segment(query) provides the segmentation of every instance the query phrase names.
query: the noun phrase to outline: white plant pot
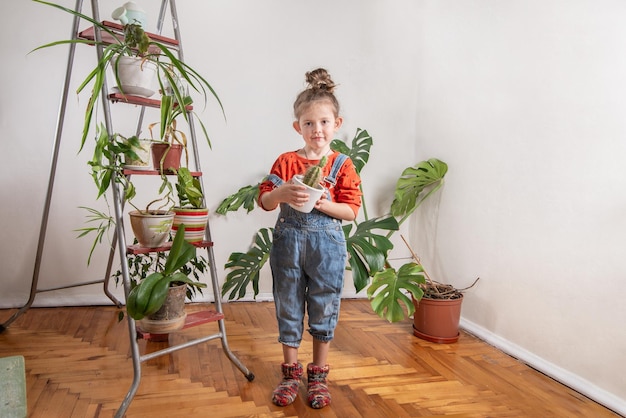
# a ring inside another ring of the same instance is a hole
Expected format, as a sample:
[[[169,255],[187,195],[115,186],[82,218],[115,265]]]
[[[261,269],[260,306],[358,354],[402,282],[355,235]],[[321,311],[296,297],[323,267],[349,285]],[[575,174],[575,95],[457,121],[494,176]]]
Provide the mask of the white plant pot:
[[[117,72],[120,84],[117,88],[122,94],[134,95],[144,97],[151,97],[156,91],[153,86],[156,73],[156,64],[152,62],[137,57],[121,56],[117,64]]]
[[[124,162],[125,168],[137,170],[152,170],[153,168],[151,157],[151,149],[152,141],[148,139],[139,140],[139,146],[133,146],[133,151],[137,154],[138,158],[137,160],[130,159]]]
[[[137,211],[131,211],[129,214],[133,232],[137,240],[141,246],[149,248],[157,248],[164,244],[169,238],[174,216],[174,212],[158,211],[152,211],[149,213],[141,213]]]
[[[294,209],[304,213],[308,213],[312,211],[316,203],[325,191],[325,189],[320,185],[315,188],[309,186],[305,184],[301,181],[303,176],[301,175],[297,175],[293,177],[293,182],[298,185],[304,186],[306,189],[304,192],[309,194],[309,200],[302,206],[289,205]]]

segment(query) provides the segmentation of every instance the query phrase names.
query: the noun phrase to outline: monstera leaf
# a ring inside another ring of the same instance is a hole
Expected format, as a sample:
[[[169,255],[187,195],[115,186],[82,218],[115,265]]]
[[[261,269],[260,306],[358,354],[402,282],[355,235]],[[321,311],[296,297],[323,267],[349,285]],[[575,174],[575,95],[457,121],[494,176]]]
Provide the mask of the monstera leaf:
[[[367,290],[368,296],[371,300],[371,305],[373,309],[381,318],[385,318],[390,322],[396,322],[404,319],[404,312],[402,308],[402,303],[406,306],[409,316],[414,313],[414,306],[411,300],[404,291],[410,292],[416,300],[420,300],[423,295],[423,291],[418,284],[425,283],[422,266],[415,263],[408,263],[401,266],[397,272],[392,268],[388,268],[383,271],[376,273],[373,278],[372,283]]]
[[[365,288],[369,283],[369,278],[379,271],[383,269],[388,251],[392,249],[393,245],[387,237],[372,232],[378,229],[389,231],[394,231],[398,229],[398,224],[395,218],[386,216],[368,220],[358,224],[356,229],[353,235],[349,235],[352,229],[352,224],[344,225],[344,232],[347,238],[347,246],[349,257],[349,262],[352,272],[355,287],[358,292]]]
[[[221,202],[216,210],[217,213],[224,215],[231,211],[236,211],[243,206],[248,213],[254,209],[258,198],[260,182],[259,184],[245,186],[241,188],[235,193],[227,197]]]
[[[335,139],[331,143],[331,149],[340,152],[349,156],[353,163],[358,174],[369,160],[370,150],[373,143],[373,140],[366,130],[358,129],[352,141],[352,146],[350,149],[343,141]]]
[[[229,291],[228,300],[239,299],[245,296],[246,290],[249,284],[252,283],[255,299],[259,291],[259,272],[268,260],[272,242],[271,238],[272,228],[262,228],[257,233],[254,243],[247,253],[240,253],[236,252],[231,254],[225,268],[233,269],[227,274],[225,282],[222,288],[222,296],[226,295]]]
[[[421,162],[412,167],[409,167],[404,170],[397,182],[393,201],[391,207],[391,215],[401,218],[400,224],[409,217],[412,212],[426,199],[443,185],[443,180],[448,168],[447,164],[437,159],[431,159]]]

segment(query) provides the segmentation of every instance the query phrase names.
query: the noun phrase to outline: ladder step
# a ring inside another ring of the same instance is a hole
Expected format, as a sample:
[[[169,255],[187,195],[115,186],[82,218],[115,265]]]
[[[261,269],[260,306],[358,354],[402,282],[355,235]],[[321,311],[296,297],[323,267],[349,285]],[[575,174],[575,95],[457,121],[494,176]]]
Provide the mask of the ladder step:
[[[122,102],[126,104],[138,105],[148,107],[156,108],[160,108],[161,102],[160,100],[152,99],[144,97],[132,95],[127,95],[120,93],[110,93],[107,97],[112,103]],[[188,111],[192,111],[194,106],[190,104],[184,107]]]
[[[145,254],[153,252],[160,252],[169,251],[172,245],[171,241],[164,244],[163,246],[155,248],[150,248],[144,247],[138,244],[132,245],[127,245],[127,254]],[[204,248],[211,247],[214,245],[212,241],[204,241],[191,243],[195,246],[199,248]]]
[[[173,38],[166,37],[161,35],[149,32],[145,32],[150,39],[167,45],[171,47],[179,47],[179,41]],[[123,38],[123,25],[113,22],[104,20],[106,21],[101,21],[102,25],[114,32],[121,38]],[[78,38],[92,41],[95,40],[95,28],[92,26],[78,33]],[[107,32],[101,30],[102,41],[109,44],[113,43],[117,43],[117,40]],[[157,48],[156,52],[161,50]]]
[[[187,315],[184,326],[181,330],[208,323],[224,319],[224,314],[216,311],[207,310],[205,311],[200,311],[191,313]],[[169,334],[163,334],[153,333],[142,331],[138,324],[136,332],[138,338],[156,342],[161,341],[168,341]]]

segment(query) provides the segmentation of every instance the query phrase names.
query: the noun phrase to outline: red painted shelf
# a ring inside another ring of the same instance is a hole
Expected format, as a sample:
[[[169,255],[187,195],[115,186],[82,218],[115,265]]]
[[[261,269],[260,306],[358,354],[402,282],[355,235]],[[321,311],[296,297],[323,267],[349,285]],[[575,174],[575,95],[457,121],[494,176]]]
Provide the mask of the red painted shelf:
[[[154,248],[149,248],[138,245],[139,244],[133,245],[127,245],[127,254],[145,254],[155,252],[160,252],[169,251],[172,245],[172,241],[166,243],[162,246]],[[192,243],[195,246],[199,248],[204,248],[211,247],[214,245],[212,241],[200,241],[202,242]]]
[[[152,33],[146,31],[146,33],[151,40],[161,43],[169,47],[178,48],[179,42],[175,39]],[[109,21],[103,21],[102,24],[116,34],[120,40],[124,38],[123,29],[123,25]],[[95,41],[95,28],[92,26],[78,33],[78,38],[93,41]],[[102,41],[107,44],[118,43],[118,40],[106,31],[101,31]]]
[[[140,170],[128,169],[124,169],[123,173],[125,174],[123,175],[160,175],[160,171],[156,170]],[[194,177],[199,177],[203,174],[202,173],[198,171],[191,171],[190,174]],[[175,175],[173,172],[169,172],[169,171],[170,170],[166,171],[166,175]]]
[[[205,311],[201,311],[190,313],[186,317],[184,326],[180,331],[192,327],[212,322],[215,322],[224,319],[224,314],[214,311],[209,310]],[[139,338],[152,341],[168,341],[169,334],[159,334],[142,331],[138,323],[136,331],[138,339]]]
[[[109,100],[114,103],[121,102],[123,103],[148,107],[159,108],[161,103],[160,100],[157,100],[139,96],[130,95],[126,95],[119,93],[111,93],[107,96]],[[190,111],[193,110],[193,105],[186,106],[186,110]]]

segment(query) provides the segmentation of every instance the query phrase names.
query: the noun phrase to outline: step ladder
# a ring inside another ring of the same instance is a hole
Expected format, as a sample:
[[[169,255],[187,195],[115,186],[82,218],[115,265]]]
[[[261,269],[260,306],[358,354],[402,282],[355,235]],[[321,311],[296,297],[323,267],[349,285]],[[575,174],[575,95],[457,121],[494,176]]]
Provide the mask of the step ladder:
[[[127,254],[141,252],[135,247],[127,245],[124,232],[123,211],[124,202],[117,187],[113,187],[113,204],[115,212],[116,230],[104,279],[39,290],[38,285],[41,264],[55,179],[72,72],[76,43],[70,43],[64,85],[58,116],[46,197],[41,223],[29,298],[27,302],[4,323],[0,325],[0,333],[31,307],[37,294],[47,292],[102,283],[104,292],[111,301],[120,308],[124,305],[109,291],[109,280],[111,276],[111,267],[115,257],[116,247],[120,258],[125,297],[130,292],[130,283]],[[220,339],[224,354],[244,375],[251,382],[255,376],[235,355],[228,345],[221,300],[210,226],[208,221],[202,246],[206,249],[212,288],[215,301],[215,310],[188,314],[184,328],[217,321],[219,332],[188,341],[146,354],[140,354],[138,339],[142,338],[157,341],[166,339],[167,335],[155,335],[139,330],[134,320],[127,315],[128,327],[134,376],[132,383],[115,416],[123,417],[138,389],[141,378],[141,364],[145,361],[211,340]],[[141,106],[136,129],[139,134],[146,107],[158,107],[160,102],[155,100],[129,96],[123,98],[109,93],[106,79],[102,87],[103,93],[102,111],[104,116],[104,121],[109,137],[114,134],[110,105],[114,102],[121,101]],[[172,42],[180,60],[183,60],[183,52],[175,0],[162,0],[155,34],[147,34],[164,39],[160,36],[168,7],[170,12],[174,35]],[[74,16],[72,28],[72,40],[87,38],[102,41],[102,34],[96,26],[79,33],[80,17]],[[200,161],[198,156],[196,136],[192,112],[188,112],[189,130],[195,166],[197,171],[193,174],[201,179]],[[91,0],[92,18],[96,21],[101,22],[98,0]],[[76,0],[74,10],[82,14],[83,0]],[[102,57],[103,49],[102,45],[95,45],[98,60]],[[129,176],[144,173],[125,171],[125,175]],[[107,25],[117,26],[114,22]]]

